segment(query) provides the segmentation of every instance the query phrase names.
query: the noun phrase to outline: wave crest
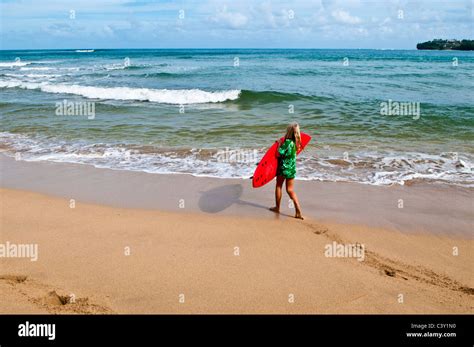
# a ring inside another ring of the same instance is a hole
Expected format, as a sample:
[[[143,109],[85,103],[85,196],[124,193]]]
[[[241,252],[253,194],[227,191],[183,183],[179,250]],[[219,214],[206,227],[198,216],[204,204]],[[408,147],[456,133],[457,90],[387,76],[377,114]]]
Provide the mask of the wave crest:
[[[80,95],[86,98],[109,100],[121,100],[146,101],[167,104],[175,104],[179,105],[190,104],[215,103],[238,99],[241,91],[239,90],[214,91],[210,92],[197,89],[183,89],[179,90],[139,88],[121,87],[102,87],[75,85],[40,83],[32,83],[17,81],[0,81],[0,88],[9,88],[38,89],[44,92],[51,93]]]
[[[20,67],[25,66],[31,64],[31,62],[27,62],[15,61],[13,62],[0,62],[0,68],[5,68]]]

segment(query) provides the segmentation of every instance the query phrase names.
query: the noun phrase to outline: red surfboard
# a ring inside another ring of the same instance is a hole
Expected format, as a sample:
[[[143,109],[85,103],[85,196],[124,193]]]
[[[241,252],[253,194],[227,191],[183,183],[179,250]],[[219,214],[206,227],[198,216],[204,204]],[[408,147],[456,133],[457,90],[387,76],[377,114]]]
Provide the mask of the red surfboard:
[[[277,150],[279,146],[278,142],[275,142],[265,154],[261,160],[258,164],[253,176],[252,181],[253,188],[257,188],[263,186],[269,182],[273,180],[277,173],[278,163],[277,154]],[[299,154],[311,140],[310,136],[302,132],[301,133],[301,147],[296,154]],[[283,136],[280,140],[284,140]]]

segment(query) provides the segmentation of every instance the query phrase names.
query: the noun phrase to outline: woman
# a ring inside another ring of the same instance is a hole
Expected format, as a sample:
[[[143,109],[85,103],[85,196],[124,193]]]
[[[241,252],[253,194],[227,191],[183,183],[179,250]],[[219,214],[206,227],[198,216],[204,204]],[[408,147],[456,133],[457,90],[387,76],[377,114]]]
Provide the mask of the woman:
[[[301,138],[299,126],[296,122],[288,126],[285,137],[282,141],[279,141],[279,147],[277,153],[278,159],[278,167],[275,194],[276,206],[269,209],[275,213],[279,213],[282,194],[282,189],[283,183],[286,179],[286,190],[291,199],[293,200],[296,212],[295,214],[295,218],[304,219],[301,212],[301,208],[296,194],[293,189],[294,185],[294,180],[296,173],[296,154],[301,145]]]

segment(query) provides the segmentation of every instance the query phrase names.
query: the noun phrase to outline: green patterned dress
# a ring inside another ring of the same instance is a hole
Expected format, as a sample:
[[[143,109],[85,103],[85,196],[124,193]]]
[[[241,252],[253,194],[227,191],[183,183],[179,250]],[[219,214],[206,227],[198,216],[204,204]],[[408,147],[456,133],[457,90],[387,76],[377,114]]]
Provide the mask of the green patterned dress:
[[[280,155],[279,159],[278,172],[277,174],[280,176],[284,176],[287,179],[291,179],[295,178],[296,172],[296,146],[294,142],[290,139],[286,139],[284,143],[277,149]]]

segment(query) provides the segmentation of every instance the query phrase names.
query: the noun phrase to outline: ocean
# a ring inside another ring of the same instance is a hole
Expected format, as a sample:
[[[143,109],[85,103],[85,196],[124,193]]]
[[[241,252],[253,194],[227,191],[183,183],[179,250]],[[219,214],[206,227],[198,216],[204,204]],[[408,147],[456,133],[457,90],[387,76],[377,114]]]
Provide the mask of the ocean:
[[[473,165],[474,161],[474,52],[455,51],[375,50],[317,49],[305,50],[215,49],[83,50],[40,50],[0,51],[0,146],[4,153],[20,160],[80,163],[102,168],[160,173],[170,173],[227,178],[250,178],[259,159],[273,142],[284,134],[287,124],[296,121],[313,139],[297,160],[297,179],[354,182],[377,185],[407,184],[417,182],[474,187]]]

